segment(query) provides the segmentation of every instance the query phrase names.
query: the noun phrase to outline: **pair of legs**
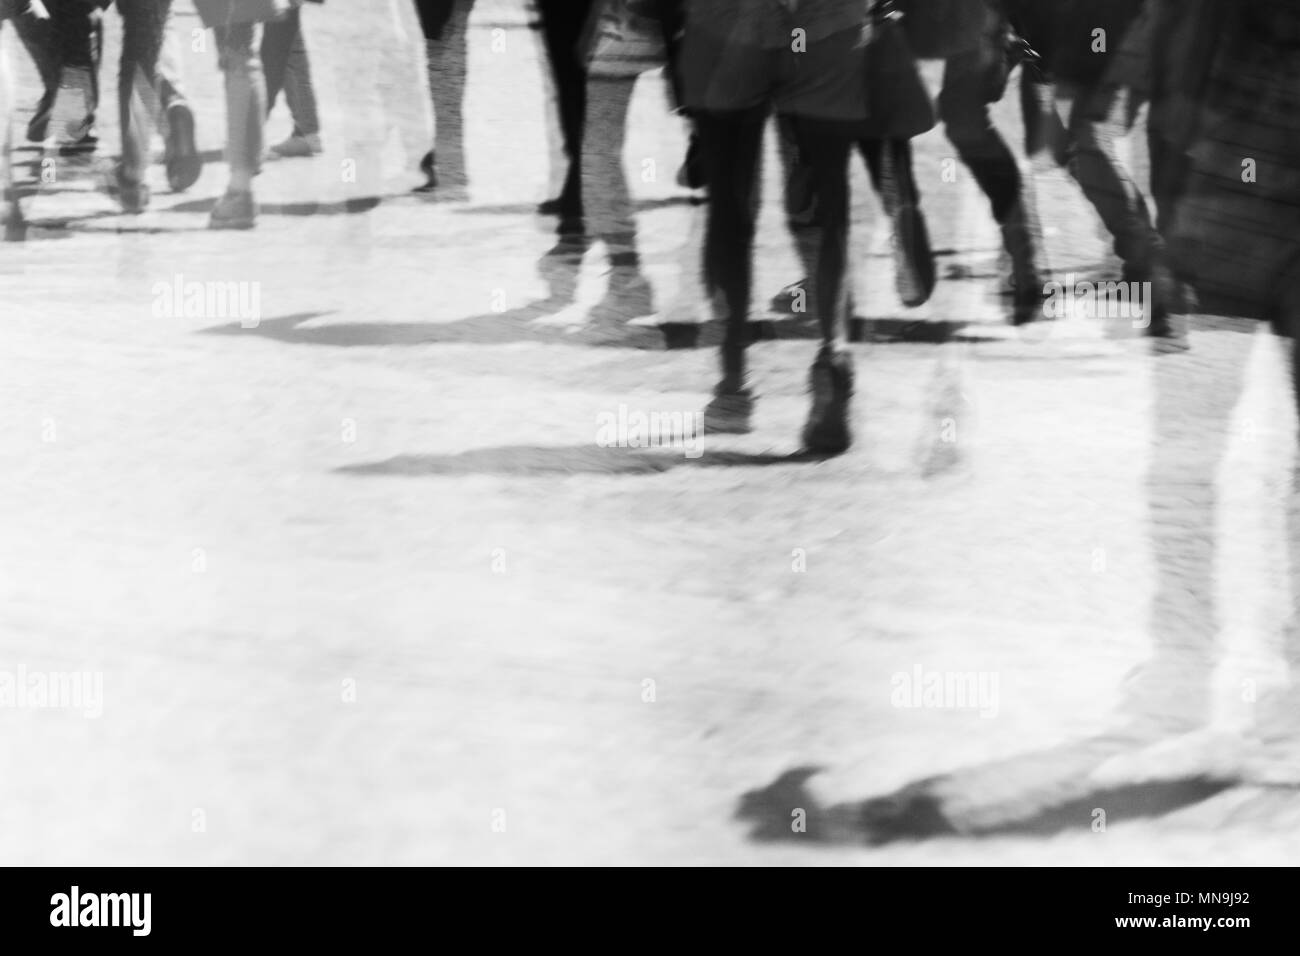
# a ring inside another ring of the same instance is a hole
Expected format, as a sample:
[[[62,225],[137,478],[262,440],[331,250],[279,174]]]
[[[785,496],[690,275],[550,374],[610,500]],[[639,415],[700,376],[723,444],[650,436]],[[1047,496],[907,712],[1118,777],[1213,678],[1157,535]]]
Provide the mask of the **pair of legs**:
[[[79,78],[86,101],[86,113],[76,128],[68,131],[73,143],[94,147],[93,127],[99,99],[98,76],[103,34],[101,7],[107,5],[93,0],[62,0],[49,5],[50,18],[44,20],[29,14],[17,15],[13,20],[19,36],[37,68],[42,82],[43,92],[28,126],[27,135],[30,142],[43,142],[50,134],[49,127],[66,70]]]
[[[920,205],[921,200],[914,174],[910,140],[863,138],[856,140],[855,147],[863,158],[873,186],[894,229],[895,277],[900,300],[908,307],[917,307],[929,299],[935,283],[935,273],[928,235]],[[803,158],[796,142],[793,122],[786,120],[778,123],[787,187],[786,208],[792,230],[816,225],[819,206],[815,174]],[[771,308],[781,312],[799,311],[801,299],[805,304],[811,291],[815,307],[816,289],[809,289],[805,278],[782,289],[773,300]]]
[[[849,212],[848,157],[853,143],[868,116],[866,63],[860,45],[868,11],[863,6],[857,27],[840,27],[843,10],[828,11],[796,21],[797,14],[778,4],[762,4],[748,33],[728,36],[719,25],[688,23],[680,60],[687,104],[695,121],[710,195],[703,253],[704,286],[715,318],[724,324],[721,379],[704,418],[706,431],[748,432],[752,405],[746,366],[752,279],[752,259],[759,200],[760,162],[766,118],[773,111],[785,117],[798,152],[816,187],[817,214],[810,224],[794,228],[796,243],[813,285],[822,344],[811,372],[812,411],[802,434],[805,449],[831,455],[845,451],[851,443],[849,407],[853,391],[853,366],[848,352],[846,274]],[[791,46],[791,30],[801,30],[807,45]]]
[[[117,8],[123,19],[123,39],[118,81],[118,100],[122,139],[122,156],[117,175],[123,205],[130,209],[133,197],[138,205],[147,200],[147,191],[143,188],[150,157],[150,145],[155,125],[162,119],[166,129],[166,166],[169,183],[174,191],[183,191],[196,181],[201,171],[201,161],[195,143],[194,120],[180,87],[177,51],[169,30],[172,12],[172,0],[117,0]]]
[[[623,159],[629,109],[638,76],[592,76],[588,78],[586,140],[581,162],[582,180],[587,236],[604,242],[611,268],[606,298],[592,311],[596,316],[625,319],[654,313],[652,287],[642,273],[634,210]]]
[[[124,209],[138,213],[148,204],[149,192],[145,180],[153,131],[161,118],[167,126],[166,164],[169,183],[176,192],[192,186],[202,168],[195,144],[193,118],[181,89],[177,56],[168,39],[172,0],[116,0],[124,25],[118,81],[118,105],[123,153],[116,171],[116,190]],[[88,78],[88,112],[73,143],[94,149],[93,121],[98,99],[98,73],[102,43],[101,4],[92,0],[71,0],[53,6],[51,18],[45,22],[30,16],[19,17],[20,33],[35,59],[46,89],[29,127],[29,139],[45,139],[65,68],[83,71]]]
[[[310,63],[301,26],[300,10],[295,6],[284,19],[267,23],[263,29],[260,53],[265,76],[267,113],[273,109],[282,90],[293,119],[293,130],[290,138],[273,149],[278,155],[293,156],[312,155],[320,151],[320,125],[316,99],[312,83]]]
[[[468,186],[463,133],[463,104],[467,81],[468,41],[468,24],[475,0],[416,0],[421,29],[425,40],[428,85],[433,107],[435,130],[433,147],[420,163],[427,181],[418,191],[438,192],[451,198],[463,198]]]
[[[711,411],[714,430],[747,430],[749,396],[746,357],[752,289],[752,258],[759,198],[760,159],[767,109],[736,111],[697,110],[695,115],[706,177],[711,186],[703,258],[705,286],[716,317],[724,321],[724,337],[721,354],[722,376]],[[848,156],[853,142],[852,129],[847,123],[791,115],[790,122],[800,153],[817,182],[818,213],[815,225],[795,227],[796,243],[812,281],[822,345],[814,375],[814,396],[824,406],[838,396],[844,413],[819,416],[816,402],[804,443],[814,450],[841,451],[848,446],[847,401],[853,375],[843,348],[847,341]]]
[[[938,104],[946,135],[990,202],[992,215],[1001,230],[1005,249],[1011,258],[1014,293],[1014,321],[1018,324],[1031,321],[1041,314],[1042,286],[1039,265],[1039,247],[1031,226],[1024,182],[1016,158],[992,121],[989,109],[991,98],[1001,95],[995,79],[1005,68],[1004,34],[1000,31],[987,35],[979,47],[947,60]]]

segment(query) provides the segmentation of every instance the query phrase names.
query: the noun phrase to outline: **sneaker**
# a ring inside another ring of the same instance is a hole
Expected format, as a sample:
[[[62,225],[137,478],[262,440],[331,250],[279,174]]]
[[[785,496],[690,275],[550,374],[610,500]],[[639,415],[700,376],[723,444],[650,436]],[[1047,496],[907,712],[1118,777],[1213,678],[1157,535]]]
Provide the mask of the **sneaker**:
[[[209,229],[250,229],[256,224],[256,208],[251,191],[240,191],[230,190],[214,205],[209,223]]]
[[[813,403],[809,419],[803,431],[803,442],[806,450],[818,454],[836,455],[848,450],[852,441],[849,420],[850,403],[854,388],[854,371],[851,356],[846,352],[835,352],[823,346],[811,371],[810,381]]]
[[[748,434],[751,430],[751,420],[754,404],[752,393],[748,389],[725,391],[720,386],[704,411],[704,430],[706,434]]]
[[[166,112],[167,128],[165,140],[164,160],[168,182],[173,192],[182,192],[198,181],[202,168],[202,159],[197,149],[194,116],[188,105],[182,101],[171,105]]]
[[[273,158],[304,158],[319,155],[323,149],[320,134],[292,134],[282,142],[270,147],[269,152]]]

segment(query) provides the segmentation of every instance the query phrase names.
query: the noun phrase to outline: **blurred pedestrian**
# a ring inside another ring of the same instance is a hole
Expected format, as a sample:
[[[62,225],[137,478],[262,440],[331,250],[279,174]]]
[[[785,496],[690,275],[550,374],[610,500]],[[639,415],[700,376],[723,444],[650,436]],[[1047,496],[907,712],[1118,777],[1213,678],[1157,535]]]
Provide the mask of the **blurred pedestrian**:
[[[583,31],[589,19],[594,0],[536,0],[546,49],[554,81],[567,166],[560,195],[541,204],[539,213],[559,216],[558,231],[562,234],[582,233],[584,212],[581,182],[581,162],[586,109],[587,79],[585,64],[581,61],[579,49]]]
[[[743,0],[688,0],[682,63],[686,99],[697,124],[710,196],[704,255],[705,284],[717,319],[725,323],[721,380],[705,413],[706,431],[748,433],[754,404],[746,364],[756,214],[760,187],[759,164],[765,120],[772,110],[791,119],[796,143],[816,178],[818,201],[814,279],[822,344],[811,373],[812,409],[803,433],[803,445],[812,452],[832,454],[846,450],[851,442],[849,413],[854,384],[853,366],[847,349],[846,270],[848,227],[848,158],[857,125],[867,119],[865,38],[868,28],[868,5],[827,0],[785,0],[754,5]]]
[[[458,200],[467,198],[468,181],[463,132],[463,108],[468,66],[468,23],[475,0],[416,0],[416,8],[425,45],[427,78],[434,114],[435,133],[432,148],[421,158],[420,169],[426,180],[416,191],[435,194],[440,198]]]
[[[261,63],[254,44],[257,24],[286,16],[297,3],[293,0],[194,0],[203,24],[213,29],[217,41],[219,64],[224,76],[226,107],[226,157],[229,168],[229,185],[211,213],[209,227],[215,229],[247,229],[255,226],[257,211],[253,193],[253,179],[261,170],[266,112],[266,92]]]
[[[118,82],[118,99],[122,154],[115,172],[115,187],[124,211],[139,212],[148,206],[150,195],[145,176],[150,162],[152,134],[157,124],[164,125],[164,164],[169,185],[174,192],[182,192],[198,180],[203,161],[196,147],[195,118],[181,88],[178,58],[170,29],[173,0],[115,0],[124,24]]]

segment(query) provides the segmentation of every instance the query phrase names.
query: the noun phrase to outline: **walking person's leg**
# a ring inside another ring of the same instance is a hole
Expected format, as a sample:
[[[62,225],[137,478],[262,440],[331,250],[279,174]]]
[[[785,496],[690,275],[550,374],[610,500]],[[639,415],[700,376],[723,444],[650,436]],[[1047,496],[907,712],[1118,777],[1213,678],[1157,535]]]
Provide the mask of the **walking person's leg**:
[[[422,31],[425,36],[427,80],[433,108],[435,129],[433,148],[421,159],[420,167],[427,182],[416,191],[431,192],[441,189],[440,194],[455,199],[463,198],[468,185],[463,132],[463,108],[468,66],[468,24],[474,0],[417,0]]]
[[[754,402],[748,386],[745,354],[749,335],[748,318],[751,300],[752,262],[760,156],[766,112],[753,110],[728,112],[698,110],[696,115],[703,166],[711,189],[703,248],[703,276],[714,319],[725,324],[721,355],[722,377],[705,414],[705,429],[716,432],[748,432]]]
[[[63,73],[60,85],[69,85],[79,88],[84,98],[84,113],[76,123],[72,122],[60,133],[66,137],[69,147],[92,152],[98,144],[94,128],[99,99],[99,74],[103,45],[103,7],[107,6],[107,0],[64,0],[55,7],[54,19]]]
[[[250,228],[255,224],[256,210],[252,190],[253,179],[259,173],[263,149],[263,126],[266,114],[264,82],[259,57],[254,46],[254,24],[236,24],[215,28],[221,68],[224,74],[227,116],[226,158],[230,169],[230,181],[225,194],[214,207],[209,228]]]
[[[173,0],[118,0],[118,8],[123,20],[123,38],[118,80],[118,101],[122,146],[121,160],[115,174],[119,201],[127,212],[140,212],[147,206],[150,198],[146,175],[150,160],[152,136],[156,120],[162,110],[162,83],[159,67]]]
[[[651,314],[654,310],[651,286],[641,273],[635,219],[623,158],[628,112],[636,82],[634,77],[590,77],[588,85],[586,135],[582,159],[582,185],[589,236],[604,242],[611,269],[608,288],[604,299],[592,310],[595,317],[625,319]]]
[[[992,122],[985,98],[983,79],[992,51],[981,49],[947,60],[939,100],[939,108],[948,138],[990,202],[993,217],[1001,229],[1004,246],[1011,257],[1014,288],[1014,320],[1018,325],[1041,316],[1042,289],[1038,247],[1024,199],[1025,189],[1016,159]]]
[[[295,7],[282,19],[264,23],[259,49],[263,69],[266,92],[266,101],[268,114],[272,111],[284,86],[294,40],[300,29],[300,9]]]
[[[194,115],[185,95],[181,72],[181,58],[176,37],[172,30],[172,10],[170,6],[162,25],[162,44],[157,63],[156,83],[165,142],[164,161],[168,182],[173,192],[182,192],[197,181],[202,171],[202,157],[198,150]]]
[[[269,116],[282,89],[293,120],[293,130],[286,140],[271,147],[271,155],[283,157],[300,157],[316,155],[321,152],[319,114],[311,76],[310,62],[302,29],[299,9],[294,8],[284,20],[268,22],[263,29],[261,52],[266,81],[267,111]]]
[[[851,439],[847,412],[854,381],[852,361],[846,349],[848,338],[848,265],[849,201],[848,160],[853,143],[852,129],[844,124],[796,116],[794,127],[800,156],[810,167],[817,199],[816,225],[796,227],[796,242],[807,271],[813,278],[815,306],[822,342],[810,376],[813,404],[803,436],[805,448],[822,453],[838,453],[848,449]]]
[[[61,56],[55,41],[55,29],[53,15],[42,19],[28,13],[14,17],[13,22],[19,38],[35,65],[42,83],[43,91],[27,127],[27,137],[30,142],[43,142],[48,134],[48,127],[58,93],[61,73]]]
[[[579,61],[577,48],[592,5],[592,0],[538,0],[544,39],[556,88],[560,118],[568,166],[560,197],[543,203],[541,211],[548,214],[552,213],[560,215],[559,232],[582,231],[583,201],[581,190],[581,160],[586,104],[586,67]]]
[[[856,144],[866,164],[873,186],[892,225],[896,290],[901,302],[908,307],[918,307],[929,299],[937,280],[927,226],[921,208],[921,199],[914,175],[912,150],[910,140],[886,140],[864,139]]]

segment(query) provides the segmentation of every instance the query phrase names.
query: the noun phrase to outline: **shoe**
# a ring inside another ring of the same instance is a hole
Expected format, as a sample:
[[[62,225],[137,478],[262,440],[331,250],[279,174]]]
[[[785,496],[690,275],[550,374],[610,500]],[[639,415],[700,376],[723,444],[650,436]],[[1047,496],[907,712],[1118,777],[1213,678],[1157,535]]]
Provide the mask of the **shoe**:
[[[165,142],[164,162],[169,185],[173,192],[182,192],[194,184],[200,176],[202,168],[202,159],[197,149],[194,116],[188,105],[182,101],[169,106],[166,112],[167,128]]]
[[[928,301],[936,285],[936,271],[926,221],[921,211],[912,203],[904,203],[895,213],[893,241],[896,291],[901,302],[908,308],[916,308]]]
[[[806,450],[817,454],[836,455],[845,452],[852,442],[849,420],[850,404],[854,389],[854,371],[851,356],[846,352],[835,352],[823,346],[811,371],[810,381],[813,403],[809,419],[803,431],[803,443]]]
[[[209,225],[209,229],[251,229],[256,223],[256,208],[251,191],[242,191],[228,190],[212,209]]]
[[[751,430],[751,420],[754,404],[752,393],[748,389],[736,390],[723,390],[720,385],[704,412],[704,430],[706,434],[748,434]]]
[[[151,201],[151,192],[147,184],[141,181],[134,181],[127,179],[122,168],[118,167],[115,171],[109,192],[116,197],[124,213],[133,215],[143,213]]]
[[[281,142],[271,147],[269,151],[272,156],[278,158],[305,158],[319,155],[323,149],[319,134],[295,134],[291,135]]]

